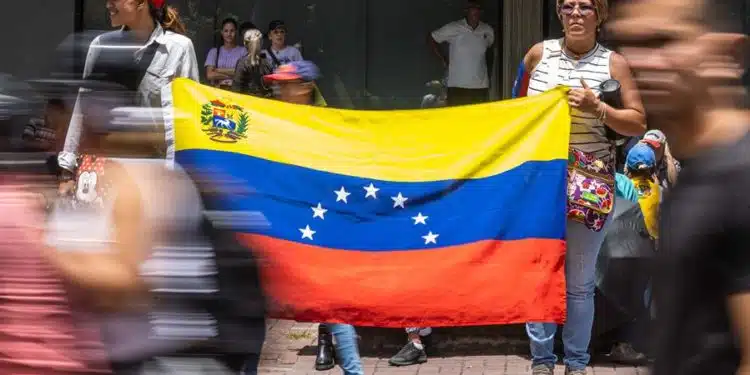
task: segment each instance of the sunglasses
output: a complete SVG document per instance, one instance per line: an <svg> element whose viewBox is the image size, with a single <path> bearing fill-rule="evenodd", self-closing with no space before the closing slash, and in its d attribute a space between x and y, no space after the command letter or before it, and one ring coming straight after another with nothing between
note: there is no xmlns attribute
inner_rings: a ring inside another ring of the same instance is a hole
<svg viewBox="0 0 750 375"><path fill-rule="evenodd" d="M573 5L569 4L565 4L560 7L560 11L562 15L571 16L574 12L577 7L581 16L589 16L595 14L596 10L594 6L585 4L581 4Z"/></svg>

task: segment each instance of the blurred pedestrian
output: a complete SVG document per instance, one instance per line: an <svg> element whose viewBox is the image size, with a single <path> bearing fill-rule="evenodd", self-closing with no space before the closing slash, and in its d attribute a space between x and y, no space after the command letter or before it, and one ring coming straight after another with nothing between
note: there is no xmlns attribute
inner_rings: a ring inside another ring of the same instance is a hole
<svg viewBox="0 0 750 375"><path fill-rule="evenodd" d="M748 132L750 117L744 106L746 93L742 83L747 37L742 31L742 22L728 16L736 11L730 3L702 0L643 0L622 5L619 19L612 26L613 36L633 68L652 124L665 134L673 154L682 164L679 181L665 198L661 208L660 232L653 291L656 318L653 341L655 352L653 375L713 374L718 375L750 374L750 237L750 197L750 136Z"/></svg>
<svg viewBox="0 0 750 375"><path fill-rule="evenodd" d="M103 344L100 340L98 327L85 319L77 310L77 306L67 293L64 279L60 277L53 265L44 257L44 224L48 207L56 195L56 165L47 166L43 154L17 149L9 153L7 137L14 135L0 128L0 179L0 238L0 307L0 374L64 375L101 374L109 373Z"/></svg>

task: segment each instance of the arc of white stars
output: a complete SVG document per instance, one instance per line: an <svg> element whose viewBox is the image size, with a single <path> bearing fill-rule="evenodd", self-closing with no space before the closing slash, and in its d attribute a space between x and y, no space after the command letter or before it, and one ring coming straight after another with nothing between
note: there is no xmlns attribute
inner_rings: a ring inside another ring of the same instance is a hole
<svg viewBox="0 0 750 375"><path fill-rule="evenodd" d="M380 189L375 187L373 183L369 183L371 184L368 186L363 187L366 192L365 198L371 197L375 199L377 199L377 195L376 194Z"/></svg>
<svg viewBox="0 0 750 375"><path fill-rule="evenodd" d="M437 244L437 239L439 236L439 234L434 234L430 231L427 235L421 237L425 240L425 245L432 243L433 244Z"/></svg>
<svg viewBox="0 0 750 375"><path fill-rule="evenodd" d="M405 208L405 203L409 198L403 196L401 192L400 191L396 197L392 197L390 198L394 201L393 208L402 207L400 208Z"/></svg>
<svg viewBox="0 0 750 375"><path fill-rule="evenodd" d="M324 217L325 213L329 210L323 208L320 202L316 207L311 207L311 208L313 212L313 219L317 217L321 218L322 220L326 219Z"/></svg>
<svg viewBox="0 0 750 375"><path fill-rule="evenodd" d="M336 202L343 201L344 203L348 203L347 198L352 193L347 192L343 186L337 191L333 192L337 195Z"/></svg>
<svg viewBox="0 0 750 375"><path fill-rule="evenodd" d="M307 239L313 240L313 235L317 232L313 230L307 224L305 228L300 228L299 230L302 234L302 239L309 238Z"/></svg>
<svg viewBox="0 0 750 375"><path fill-rule="evenodd" d="M428 216L424 216L421 212L416 216L411 218L414 220L414 225L416 225L421 224L426 225L426 220L430 217Z"/></svg>

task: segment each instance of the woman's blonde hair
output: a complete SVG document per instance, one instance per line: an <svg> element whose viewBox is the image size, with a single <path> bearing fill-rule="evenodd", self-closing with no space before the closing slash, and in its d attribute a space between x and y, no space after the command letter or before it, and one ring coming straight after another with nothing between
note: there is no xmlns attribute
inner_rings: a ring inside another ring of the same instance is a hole
<svg viewBox="0 0 750 375"><path fill-rule="evenodd" d="M608 0L591 0L596 10L597 14L597 23L600 25L606 21L608 17L609 13L609 7ZM561 17L560 9L565 0L557 0L557 12L559 19Z"/></svg>

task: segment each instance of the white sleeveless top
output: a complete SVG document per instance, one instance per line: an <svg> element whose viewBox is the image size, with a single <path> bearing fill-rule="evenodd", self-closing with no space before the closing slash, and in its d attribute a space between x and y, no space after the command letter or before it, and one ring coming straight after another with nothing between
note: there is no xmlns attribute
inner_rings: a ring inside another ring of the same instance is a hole
<svg viewBox="0 0 750 375"><path fill-rule="evenodd" d="M597 43L593 49L578 61L563 52L561 39L544 41L542 58L530 75L528 90L528 96L539 94L557 86L562 85L574 88L582 88L580 81L581 77L593 91L599 94L599 85L606 80L611 79L610 62L612 51ZM611 143L607 138L605 125L595 115L584 113L571 107L571 116L572 120L570 142L570 147L586 152L593 153L601 159L608 160L612 157L611 153L612 149Z"/></svg>

